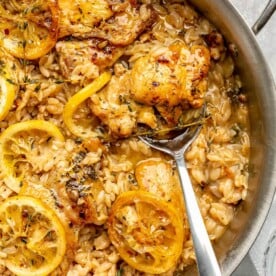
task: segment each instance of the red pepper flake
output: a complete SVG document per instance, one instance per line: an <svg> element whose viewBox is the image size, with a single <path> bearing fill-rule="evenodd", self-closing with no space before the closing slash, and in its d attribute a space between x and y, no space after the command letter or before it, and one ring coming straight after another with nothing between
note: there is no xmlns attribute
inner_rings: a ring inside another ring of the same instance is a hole
<svg viewBox="0 0 276 276"><path fill-rule="evenodd" d="M4 31L5 35L9 35L10 32L9 29L4 29Z"/></svg>
<svg viewBox="0 0 276 276"><path fill-rule="evenodd" d="M152 86L156 87L160 86L160 83L155 81L153 81L152 84Z"/></svg>
<svg viewBox="0 0 276 276"><path fill-rule="evenodd" d="M159 63L169 63L169 61L166 57L162 56L159 56L157 60Z"/></svg>

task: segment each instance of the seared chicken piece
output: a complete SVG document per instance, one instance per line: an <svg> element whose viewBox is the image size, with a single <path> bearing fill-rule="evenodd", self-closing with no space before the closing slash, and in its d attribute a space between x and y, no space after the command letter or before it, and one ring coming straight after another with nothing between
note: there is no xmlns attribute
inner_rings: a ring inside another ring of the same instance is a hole
<svg viewBox="0 0 276 276"><path fill-rule="evenodd" d="M54 184L53 188L56 192L56 200L62 210L68 221L78 225L92 224L101 225L107 220L107 211L101 203L97 202L99 195L103 193L105 187L98 177L98 172L102 155L106 148L98 138L85 139L82 144L75 144L74 151L69 153L66 159L71 162L70 163L71 170L67 170L66 175L61 171L57 174L58 187ZM59 173L63 175L60 177Z"/></svg>
<svg viewBox="0 0 276 276"><path fill-rule="evenodd" d="M71 222L77 225L81 225L93 223L93 224L100 225L104 223L107 218L107 215L103 214L102 210L98 210L96 201L99 194L103 189L103 185L98 181L91 181L84 184L80 184L79 180L71 179L67 181L66 185L61 186L57 191L57 198L61 206L64 206L63 211L67 219Z"/></svg>
<svg viewBox="0 0 276 276"><path fill-rule="evenodd" d="M118 13L106 21L104 21L100 24L99 28L95 28L90 35L91 36L105 39L115 45L120 46L125 46L130 44L137 38L139 34L149 27L154 23L156 17L154 12L151 8L147 10L146 14L142 18L138 8L133 8L130 4L127 9L123 12Z"/></svg>
<svg viewBox="0 0 276 276"><path fill-rule="evenodd" d="M58 4L61 10L59 24L59 37L62 37L73 34L79 34L91 32L92 28L98 23L103 20L107 19L113 15L113 13L109 5L108 1L104 0L58 0Z"/></svg>
<svg viewBox="0 0 276 276"><path fill-rule="evenodd" d="M106 88L100 92L92 96L90 107L92 111L108 128L111 134L117 137L127 137L136 131L137 123L142 123L154 129L159 126L153 107L157 109L170 127L177 124L179 119L183 114L183 109L196 108L200 107L203 103L203 98L206 91L206 76L209 69L210 59L208 50L203 46L193 46L189 49L183 44L177 44L169 47L165 53L159 56L149 55L139 58L134 64L132 69L119 77L114 76Z"/></svg>
<svg viewBox="0 0 276 276"><path fill-rule="evenodd" d="M56 45L57 54L58 52L60 68L65 79L73 83L76 83L84 80L85 79L91 80L96 78L105 68L112 65L123 53L123 49L108 45L110 44L106 41L102 41L95 39L90 39L82 41L59 41ZM105 46L102 48L100 47Z"/></svg>
<svg viewBox="0 0 276 276"><path fill-rule="evenodd" d="M74 199L76 189L68 189L66 190L68 198L68 201L72 208L73 216L71 213L71 217L76 219L71 220L76 224L88 224L92 223L98 225L102 224L107 220L107 215L103 214L101 210L98 210L97 204L96 202L100 192L104 189L102 184L98 181L90 182L90 189L86 191L86 195L79 197L78 201L74 203L75 197Z"/></svg>
<svg viewBox="0 0 276 276"><path fill-rule="evenodd" d="M151 158L139 162L136 166L135 171L135 176L140 189L150 192L167 201L172 203L179 211L183 218L184 215L182 194L178 176L174 171L170 163L159 158Z"/></svg>
<svg viewBox="0 0 276 276"><path fill-rule="evenodd" d="M165 120L169 127L172 127L178 124L180 119L183 114L183 107L179 105L170 107L163 105L158 105L160 106L156 106L156 108L160 114L163 119Z"/></svg>
<svg viewBox="0 0 276 276"><path fill-rule="evenodd" d="M155 115L153 107L149 106L138 106L137 109L138 114L137 119L137 123L144 124L148 126L152 129L156 129L158 124L157 121L156 115Z"/></svg>
<svg viewBox="0 0 276 276"><path fill-rule="evenodd" d="M129 0L123 1L111 0L73 0L73 4L71 0L59 0L59 6L61 10L59 28L59 37L71 35L75 37L88 38L96 37L107 40L113 44L122 46L131 44L137 37L143 31L154 23L155 15L154 10L145 8L142 18L140 13L139 6L136 1Z"/></svg>
<svg viewBox="0 0 276 276"><path fill-rule="evenodd" d="M134 99L140 103L152 106L161 106L172 107L180 105L186 108L190 106L194 108L198 108L203 104L203 100L207 87L207 82L205 78L208 73L210 62L210 55L208 49L203 46L196 45L188 48L183 44L178 43L170 46L164 54L158 55L150 54L140 58L134 63L131 74L131 92Z"/></svg>
<svg viewBox="0 0 276 276"><path fill-rule="evenodd" d="M119 77L113 76L106 88L91 97L90 107L93 114L97 116L102 122L103 124L107 126L111 134L116 137L129 137L136 129L137 123L145 124L152 128L157 127L157 120L152 107L148 106L142 106L136 103L131 99L129 89L129 72Z"/></svg>
<svg viewBox="0 0 276 276"><path fill-rule="evenodd" d="M95 94L91 97L91 102L90 107L93 113L102 121L104 125L107 125L110 132L116 136L123 137L129 136L132 132L136 125L136 112L131 109L131 104L128 99L129 97L129 79L124 75L120 77L113 77L107 87L100 92Z"/></svg>

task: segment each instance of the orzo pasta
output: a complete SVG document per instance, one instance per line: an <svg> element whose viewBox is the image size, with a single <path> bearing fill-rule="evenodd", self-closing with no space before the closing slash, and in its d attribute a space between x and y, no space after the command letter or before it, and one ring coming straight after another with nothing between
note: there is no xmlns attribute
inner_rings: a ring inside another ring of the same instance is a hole
<svg viewBox="0 0 276 276"><path fill-rule="evenodd" d="M34 0L2 0L0 4L0 167L0 209L4 210L0 216L0 275L7 275L69 275L172 275L196 262L176 169L171 158L146 146L136 137L140 134L162 134L164 130L178 129L198 119L201 108L205 103L207 110L202 130L185 156L189 172L209 236L213 242L221 237L235 215L236 207L246 197L248 185L249 138L248 131L248 111L241 81L235 69L235 55L218 30L185 0L162 1L158 0Z"/></svg>

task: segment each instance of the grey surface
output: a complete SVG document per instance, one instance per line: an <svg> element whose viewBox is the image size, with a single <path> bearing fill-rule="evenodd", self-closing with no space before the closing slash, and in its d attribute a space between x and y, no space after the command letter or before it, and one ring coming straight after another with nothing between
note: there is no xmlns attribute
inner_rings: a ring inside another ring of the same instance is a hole
<svg viewBox="0 0 276 276"><path fill-rule="evenodd" d="M232 275L233 276L244 276L248 275L253 276L258 276L259 274L256 269L256 267L253 262L249 255L247 255L244 259L242 263L236 270Z"/></svg>
<svg viewBox="0 0 276 276"><path fill-rule="evenodd" d="M276 78L276 15L275 12L269 21L262 31L257 35L257 39L267 61L271 69L275 80ZM230 0L238 10L244 18L247 23L251 26L253 25L262 11L265 7L268 1L258 0Z"/></svg>
<svg viewBox="0 0 276 276"><path fill-rule="evenodd" d="M275 256L276 252L276 246L272 247L272 241L273 237L276 233L276 200L274 197L274 202L264 225L257 239L248 254L232 276L272 276L276 275L275 266L276 268L276 260ZM276 78L276 15L275 13L262 31L257 35L257 39L269 66L270 67L275 80ZM245 1L235 0L230 0L238 10L250 26L252 26L265 7L268 1L256 0L249 0Z"/></svg>

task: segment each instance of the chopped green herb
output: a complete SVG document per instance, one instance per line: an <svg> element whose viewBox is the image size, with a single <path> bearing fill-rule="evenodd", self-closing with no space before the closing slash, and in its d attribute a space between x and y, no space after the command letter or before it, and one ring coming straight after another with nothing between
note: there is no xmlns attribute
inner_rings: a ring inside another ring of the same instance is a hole
<svg viewBox="0 0 276 276"><path fill-rule="evenodd" d="M20 64L24 66L29 65L29 61L24 59L19 59Z"/></svg>
<svg viewBox="0 0 276 276"><path fill-rule="evenodd" d="M82 139L78 137L78 138L75 139L75 143L77 144L81 144L82 143Z"/></svg>
<svg viewBox="0 0 276 276"><path fill-rule="evenodd" d="M24 76L23 81L24 83L33 84L38 82L38 80L36 79L30 79L28 76Z"/></svg>
<svg viewBox="0 0 276 276"><path fill-rule="evenodd" d="M25 15L29 12L29 8L25 8L23 11L23 15Z"/></svg>
<svg viewBox="0 0 276 276"><path fill-rule="evenodd" d="M85 158L86 154L86 152L82 151L79 152L75 155L73 160L74 164L78 164L79 163Z"/></svg>
<svg viewBox="0 0 276 276"><path fill-rule="evenodd" d="M59 84L65 83L64 82L64 80L55 80L54 83Z"/></svg>
<svg viewBox="0 0 276 276"><path fill-rule="evenodd" d="M128 109L131 113L133 111L131 105L129 104L127 104Z"/></svg>
<svg viewBox="0 0 276 276"><path fill-rule="evenodd" d="M134 175L130 174L128 176L128 180L130 184L135 185L137 185L136 178L135 180Z"/></svg>
<svg viewBox="0 0 276 276"><path fill-rule="evenodd" d="M40 82L35 88L34 91L37 92L40 90L41 86Z"/></svg>
<svg viewBox="0 0 276 276"><path fill-rule="evenodd" d="M73 36L67 36L67 38L66 36L64 40L66 41L70 41L74 40Z"/></svg>
<svg viewBox="0 0 276 276"><path fill-rule="evenodd" d="M11 84L15 85L16 83L12 80L8 78L6 78L7 82L9 82Z"/></svg>
<svg viewBox="0 0 276 276"><path fill-rule="evenodd" d="M120 268L118 271L117 269L116 276L123 276L124 270L123 272L123 268Z"/></svg>
<svg viewBox="0 0 276 276"><path fill-rule="evenodd" d="M31 10L32 13L40 12L41 10L41 6L39 5L35 5L37 6L33 6L33 8Z"/></svg>
<svg viewBox="0 0 276 276"><path fill-rule="evenodd" d="M25 49L27 44L27 42L28 41L24 40L21 42L23 48Z"/></svg>
<svg viewBox="0 0 276 276"><path fill-rule="evenodd" d="M89 178L93 180L97 180L98 177L94 167L92 165L88 166L90 165L86 165L84 168L84 172Z"/></svg>
<svg viewBox="0 0 276 276"><path fill-rule="evenodd" d="M23 237L21 237L21 241L26 244L27 242L27 238Z"/></svg>
<svg viewBox="0 0 276 276"><path fill-rule="evenodd" d="M28 22L24 22L22 27L24 31L28 26Z"/></svg>

